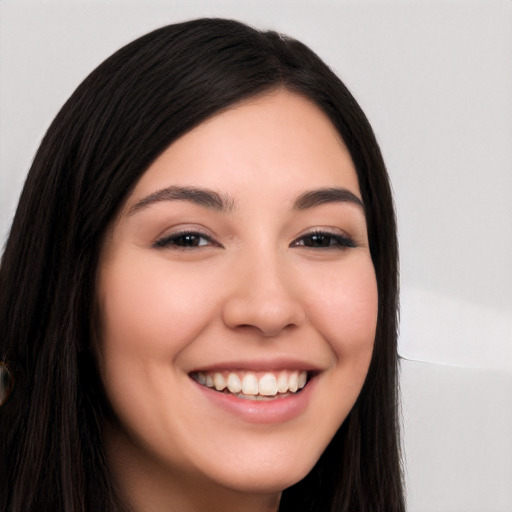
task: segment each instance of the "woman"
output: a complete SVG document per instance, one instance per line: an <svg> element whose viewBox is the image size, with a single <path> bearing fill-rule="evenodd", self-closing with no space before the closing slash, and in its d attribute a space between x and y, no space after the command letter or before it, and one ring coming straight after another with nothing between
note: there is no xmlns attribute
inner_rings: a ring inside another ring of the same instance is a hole
<svg viewBox="0 0 512 512"><path fill-rule="evenodd" d="M403 511L397 418L397 355L396 351L397 251L393 205L386 171L370 126L354 99L335 75L305 45L272 32L260 32L234 21L203 19L161 28L127 45L99 66L78 88L52 123L36 156L21 197L1 265L1 359L14 376L15 388L2 409L2 511L71 510L218 510Z"/></svg>

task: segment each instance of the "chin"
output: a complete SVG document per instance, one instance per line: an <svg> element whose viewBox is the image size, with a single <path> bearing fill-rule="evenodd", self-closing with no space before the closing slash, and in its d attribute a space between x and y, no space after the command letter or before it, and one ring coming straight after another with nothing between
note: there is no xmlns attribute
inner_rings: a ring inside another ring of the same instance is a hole
<svg viewBox="0 0 512 512"><path fill-rule="evenodd" d="M262 459L261 455L252 459L247 459L245 464L231 464L220 467L212 468L207 472L213 475L218 485L244 494L270 494L283 491L302 480L311 471L319 457L298 458L296 453L292 454L280 453L276 450L276 452Z"/></svg>

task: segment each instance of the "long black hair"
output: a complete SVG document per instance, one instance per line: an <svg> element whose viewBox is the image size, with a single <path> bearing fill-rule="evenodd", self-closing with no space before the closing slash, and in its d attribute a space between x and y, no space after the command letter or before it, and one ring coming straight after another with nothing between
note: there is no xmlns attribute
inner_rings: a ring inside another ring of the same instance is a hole
<svg viewBox="0 0 512 512"><path fill-rule="evenodd" d="M129 193L146 169L173 141L209 117L249 97L283 87L309 98L328 116L344 140L356 168L365 209L371 254L377 278L379 307L375 345L368 375L357 403L308 477L283 492L280 511L335 512L404 512L397 412L397 245L394 209L388 178L377 142L365 115L343 83L311 50L298 41L273 32L262 32L235 21L216 19L201 19L160 28L121 48L87 77L62 108L45 135L26 180L0 267L0 357L14 374L15 388L7 403L0 409L1 445L0 450L0 509L4 512L89 512L99 510L119 511L123 508L112 482L103 447L102 425L109 410L98 374L91 344L98 334L95 285L98 261L105 231Z"/></svg>

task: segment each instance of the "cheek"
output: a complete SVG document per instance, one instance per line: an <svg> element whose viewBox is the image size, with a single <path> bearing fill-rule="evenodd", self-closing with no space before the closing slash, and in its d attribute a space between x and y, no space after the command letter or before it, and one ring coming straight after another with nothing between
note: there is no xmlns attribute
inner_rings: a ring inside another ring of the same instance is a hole
<svg viewBox="0 0 512 512"><path fill-rule="evenodd" d="M211 323L216 306L208 290L215 285L198 271L177 271L166 261L155 258L150 265L141 263L137 253L132 255L127 248L111 265L104 265L99 280L99 301L102 333L99 350L101 374L107 395L121 423L135 438L144 443L152 439L165 439L178 428L171 412L177 408L186 408L180 403L181 397L169 392L190 379L175 363L180 355Z"/></svg>
<svg viewBox="0 0 512 512"><path fill-rule="evenodd" d="M137 424L139 414L150 418L152 405L158 410L171 399L168 392L175 384L189 379L173 364L181 354L210 324L215 305L207 301L208 289L213 284L204 279L197 279L197 273L170 271L168 262L155 260L151 265L142 265L135 255L131 256L128 249L122 258L118 258L112 266L105 265L99 281L99 303L101 315L101 339L99 349L100 370L107 395L118 415L123 418L126 425Z"/></svg>
<svg viewBox="0 0 512 512"><path fill-rule="evenodd" d="M358 365L366 372L373 348L375 336L378 311L378 295L376 279L373 265L370 256L366 258L356 258L352 261L347 262L337 270L324 274L316 275L309 294L311 298L308 305L310 319L330 345L336 357L337 362Z"/></svg>
<svg viewBox="0 0 512 512"><path fill-rule="evenodd" d="M140 352L143 359L145 354L154 356L160 353L167 358L172 358L206 327L213 305L207 302L208 292L213 284L186 271L178 272L174 270L170 272L168 263L157 261L152 265L137 265L136 259L127 258L123 263L114 265L105 272L100 285L100 308L102 312L103 350L107 351L119 344L124 353Z"/></svg>

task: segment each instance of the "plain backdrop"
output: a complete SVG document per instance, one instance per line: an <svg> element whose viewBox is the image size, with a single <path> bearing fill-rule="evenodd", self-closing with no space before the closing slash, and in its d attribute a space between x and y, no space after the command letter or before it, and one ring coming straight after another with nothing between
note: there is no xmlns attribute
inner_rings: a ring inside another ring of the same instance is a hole
<svg viewBox="0 0 512 512"><path fill-rule="evenodd" d="M0 0L0 242L4 243L25 176L40 140L56 112L82 79L108 55L134 38L162 25L201 16L229 17L298 37L320 55L344 80L368 115L383 150L395 192L401 250L401 322L400 353L404 359L402 377L404 433L409 509L413 512L512 512L512 199L512 1L272 0L104 1L84 0Z"/></svg>

